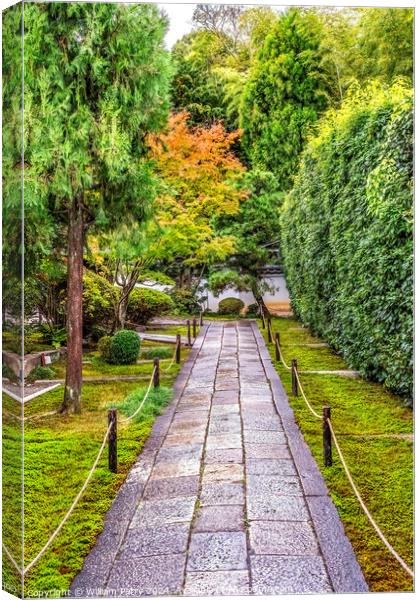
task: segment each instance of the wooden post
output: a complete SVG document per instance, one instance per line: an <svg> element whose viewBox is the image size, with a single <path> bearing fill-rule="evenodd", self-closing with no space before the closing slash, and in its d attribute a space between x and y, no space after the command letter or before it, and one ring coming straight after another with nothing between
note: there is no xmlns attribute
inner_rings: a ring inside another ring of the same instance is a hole
<svg viewBox="0 0 420 600"><path fill-rule="evenodd" d="M108 426L112 425L111 426L108 436L109 460L109 470L114 473L118 472L117 471L117 409L108 409Z"/></svg>
<svg viewBox="0 0 420 600"><path fill-rule="evenodd" d="M275 335L275 355L276 361L280 361L280 337L279 332L276 332Z"/></svg>
<svg viewBox="0 0 420 600"><path fill-rule="evenodd" d="M192 345L191 340L191 325L190 320L187 320L187 336L188 346L190 346Z"/></svg>
<svg viewBox="0 0 420 600"><path fill-rule="evenodd" d="M298 386L296 374L297 370L297 361L296 359L292 359L291 364L292 384L292 395L297 397L298 395Z"/></svg>
<svg viewBox="0 0 420 600"><path fill-rule="evenodd" d="M178 364L180 364L181 354L181 336L180 334L176 334L176 352L175 350L176 362Z"/></svg>
<svg viewBox="0 0 420 600"><path fill-rule="evenodd" d="M200 323L200 327L203 326L203 312L200 312L200 321L199 321Z"/></svg>
<svg viewBox="0 0 420 600"><path fill-rule="evenodd" d="M268 343L272 343L273 341L272 332L271 321L271 317L269 316L267 320L267 335Z"/></svg>
<svg viewBox="0 0 420 600"><path fill-rule="evenodd" d="M193 338L195 339L197 336L197 321L194 317L193 322Z"/></svg>
<svg viewBox="0 0 420 600"><path fill-rule="evenodd" d="M160 385L160 371L159 358L155 357L153 362L154 366L153 385L154 388L158 388Z"/></svg>
<svg viewBox="0 0 420 600"><path fill-rule="evenodd" d="M324 406L322 411L323 417L323 442L324 464L327 467L332 466L332 452L331 431L330 426L328 421L331 417L331 410L329 406Z"/></svg>

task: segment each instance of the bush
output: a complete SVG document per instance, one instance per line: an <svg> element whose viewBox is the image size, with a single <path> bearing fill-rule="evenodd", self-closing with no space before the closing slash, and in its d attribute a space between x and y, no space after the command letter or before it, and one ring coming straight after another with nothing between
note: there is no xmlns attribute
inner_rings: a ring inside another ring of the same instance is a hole
<svg viewBox="0 0 420 600"><path fill-rule="evenodd" d="M42 337L42 340L49 345L55 348L59 348L67 343L67 333L66 328L60 327L51 327L46 324L42 324L39 328L39 332Z"/></svg>
<svg viewBox="0 0 420 600"><path fill-rule="evenodd" d="M329 114L321 124L319 136L311 142L304 153L294 187L287 197L283 208L281 225L282 249L287 282L294 310L302 321L339 351L351 367L360 370L363 375L383 383L393 391L411 399L413 380L413 138L413 112L411 91L398 84L387 90L380 89L379 84L372 84L367 92L356 91L337 112Z"/></svg>
<svg viewBox="0 0 420 600"><path fill-rule="evenodd" d="M18 378L14 371L6 364L4 362L2 365L2 377L8 379L13 382L17 382Z"/></svg>
<svg viewBox="0 0 420 600"><path fill-rule="evenodd" d="M110 349L112 336L104 336L99 340L97 348L101 356L105 361L109 361L110 359Z"/></svg>
<svg viewBox="0 0 420 600"><path fill-rule="evenodd" d="M114 320L115 312L114 308L118 297L118 290L106 279L86 269L83 278L83 316L84 328L86 332L91 332L94 328L99 326L108 331Z"/></svg>
<svg viewBox="0 0 420 600"><path fill-rule="evenodd" d="M218 308L219 308L218 312L222 315L239 315L241 311L245 306L243 301L237 298L225 298L219 302Z"/></svg>
<svg viewBox="0 0 420 600"><path fill-rule="evenodd" d="M156 290L144 288L135 288L130 295L127 312L127 317L129 321L140 324L145 324L152 318L166 313L175 307L169 294Z"/></svg>
<svg viewBox="0 0 420 600"><path fill-rule="evenodd" d="M132 364L137 361L140 349L140 338L136 332L129 330L120 330L111 338L109 352L109 362L113 364Z"/></svg>
<svg viewBox="0 0 420 600"><path fill-rule="evenodd" d="M179 287L172 290L170 294L174 304L176 310L178 314L196 315L200 314L201 308L200 304L196 296L191 288Z"/></svg>
<svg viewBox="0 0 420 600"><path fill-rule="evenodd" d="M55 377L55 372L52 368L48 367L38 366L31 371L26 378L25 378L27 382L33 382L42 379L51 379Z"/></svg>
<svg viewBox="0 0 420 600"><path fill-rule="evenodd" d="M255 317L259 316L259 306L257 303L253 303L248 306L246 316L249 317Z"/></svg>
<svg viewBox="0 0 420 600"><path fill-rule="evenodd" d="M141 357L145 359L149 359L158 358L163 359L172 357L174 353L174 348L166 346L157 346L155 347L151 347L143 348L141 353Z"/></svg>
<svg viewBox="0 0 420 600"><path fill-rule="evenodd" d="M95 343L99 342L103 337L107 336L107 331L105 328L98 325L95 325L91 328L89 336L91 341Z"/></svg>

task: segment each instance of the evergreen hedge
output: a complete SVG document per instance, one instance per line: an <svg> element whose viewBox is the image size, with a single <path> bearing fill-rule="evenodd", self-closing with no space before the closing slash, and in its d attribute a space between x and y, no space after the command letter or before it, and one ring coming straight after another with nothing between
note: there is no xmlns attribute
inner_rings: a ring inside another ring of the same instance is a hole
<svg viewBox="0 0 420 600"><path fill-rule="evenodd" d="M321 122L318 136L311 140L303 154L293 188L286 198L281 215L282 252L288 286L294 310L300 319L341 353L351 367L360 370L364 376L383 383L390 389L411 401L413 376L413 105L411 91L400 82L385 90L373 82L367 90L353 89L340 110L327 114Z"/></svg>

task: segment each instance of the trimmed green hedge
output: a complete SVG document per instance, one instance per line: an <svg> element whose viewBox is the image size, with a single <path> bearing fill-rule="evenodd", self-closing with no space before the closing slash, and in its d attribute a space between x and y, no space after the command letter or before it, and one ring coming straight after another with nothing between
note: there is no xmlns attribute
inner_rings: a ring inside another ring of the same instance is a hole
<svg viewBox="0 0 420 600"><path fill-rule="evenodd" d="M161 291L152 289L142 288L135 288L130 295L127 312L127 316L132 323L145 324L152 318L166 313L173 309L174 305L173 301L169 295Z"/></svg>
<svg viewBox="0 0 420 600"><path fill-rule="evenodd" d="M282 250L288 286L294 310L300 319L341 353L350 366L359 370L367 377L382 382L389 388L410 400L412 396L413 371L413 107L411 92L400 83L387 90L374 83L365 92L355 89L339 111L328 113L321 123L319 136L311 141L303 154L299 171L293 188L286 198L281 217Z"/></svg>
<svg viewBox="0 0 420 600"><path fill-rule="evenodd" d="M231 297L223 299L219 302L218 309L218 314L223 315L239 315L241 311L245 306L243 300L236 298Z"/></svg>

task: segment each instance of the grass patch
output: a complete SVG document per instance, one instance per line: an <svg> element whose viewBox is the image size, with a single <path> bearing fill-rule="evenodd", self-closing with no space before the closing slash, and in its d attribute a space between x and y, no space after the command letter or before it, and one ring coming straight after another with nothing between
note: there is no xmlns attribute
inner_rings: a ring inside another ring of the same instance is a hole
<svg viewBox="0 0 420 600"><path fill-rule="evenodd" d="M170 325L164 326L160 325L152 326L154 325L147 326L146 334L169 335L176 336L176 334L180 334L182 336L187 336L187 324L180 324L178 325ZM199 331L199 325L197 320L197 335ZM192 319L190 319L191 323L191 336L192 334Z"/></svg>
<svg viewBox="0 0 420 600"><path fill-rule="evenodd" d="M86 478L98 451L107 427L107 409L112 406L117 407L121 415L131 415L144 397L148 382L137 382L85 383L83 387L82 415L51 415L25 420L25 564L29 563L38 553L60 522ZM56 595L59 589L63 594L82 567L85 558L92 548L98 535L102 531L104 518L119 488L149 435L156 415L162 413L172 396L171 386L180 366L175 364L168 373L162 374L160 388L151 392L142 410L135 419L118 425L118 474L108 472L106 449L86 491L71 517L46 553L28 574L25 583L26 596L38 593ZM3 488L5 495L3 518L5 542L17 559L19 555L20 507L21 482L19 468L20 447L20 422L11 416L20 412L19 404L5 394L3 406L4 431L3 442ZM35 417L59 409L63 395L63 386L29 401L24 407L25 417ZM4 558L4 582L10 591L19 584L8 561ZM150 364L138 366L150 375L152 371ZM189 351L184 349L184 357Z"/></svg>
<svg viewBox="0 0 420 600"><path fill-rule="evenodd" d="M164 346L153 346L147 347L142 349L140 357L141 359L145 359L152 360L156 357L162 359L167 359L171 358L174 354L174 347Z"/></svg>
<svg viewBox="0 0 420 600"><path fill-rule="evenodd" d="M133 418L133 422L137 423L144 419L155 416L161 413L162 409L168 404L172 394L172 389L161 386L157 389L151 388L149 395L142 410ZM118 408L125 417L132 415L143 400L146 392L146 388L136 388L120 402L110 405L110 409L112 407Z"/></svg>
<svg viewBox="0 0 420 600"><path fill-rule="evenodd" d="M148 356L151 347L142 342L141 349L142 347L140 358L138 363L131 365L113 365L108 363L101 357L97 351L85 353L83 357L83 377L108 377L139 376L150 377L153 370L153 358L161 353L163 348L165 348L164 353L168 354L171 350L170 356L171 358L174 351L174 347L161 346L163 347L154 346L151 348L156 348L156 353L149 360ZM66 364L65 360L60 360L52 365L57 379L65 379ZM188 349L182 346L181 351L181 363L188 354ZM172 365L171 373L177 372L179 365ZM165 364L162 364L162 371L166 368ZM148 362L141 362L144 358ZM142 353L146 350L146 356Z"/></svg>
<svg viewBox="0 0 420 600"><path fill-rule="evenodd" d="M413 445L410 435L413 430L412 410L402 406L402 400L379 384L357 378L349 379L335 375L301 375L302 384L309 400L318 413L325 404L331 406L332 422L344 455L354 479L368 508L390 542L409 565L413 564ZM298 423L323 475L363 571L371 591L408 591L413 589L413 581L383 545L362 511L351 489L337 454L333 449L333 467L323 467L321 424L312 416L301 397L296 398L291 395L291 375L281 364L275 362L274 345L270 344L269 350L287 392ZM286 318L272 318L273 332L280 331L283 354L287 362L296 357L301 369L316 370L346 368L338 365L341 359L329 348L308 348L298 345L304 343L318 343L323 341L314 337L295 320Z"/></svg>

